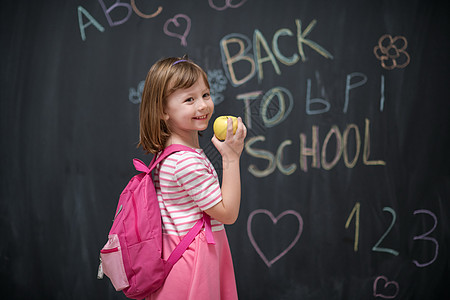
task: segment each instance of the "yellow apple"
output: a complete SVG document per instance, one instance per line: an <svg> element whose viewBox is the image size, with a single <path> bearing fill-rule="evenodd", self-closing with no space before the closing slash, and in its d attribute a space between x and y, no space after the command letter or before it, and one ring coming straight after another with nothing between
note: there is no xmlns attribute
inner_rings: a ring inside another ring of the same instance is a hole
<svg viewBox="0 0 450 300"><path fill-rule="evenodd" d="M233 122L233 135L236 132L238 123L237 118L233 116L218 116L214 122L213 127L213 128L215 135L219 140L225 140L227 133L227 122L228 118L231 118Z"/></svg>

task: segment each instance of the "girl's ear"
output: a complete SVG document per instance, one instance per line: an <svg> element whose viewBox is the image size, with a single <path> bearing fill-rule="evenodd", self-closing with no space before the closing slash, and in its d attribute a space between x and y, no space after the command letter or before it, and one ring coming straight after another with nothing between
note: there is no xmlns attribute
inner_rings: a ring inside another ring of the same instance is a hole
<svg viewBox="0 0 450 300"><path fill-rule="evenodd" d="M167 122L169 119L169 114L168 114L164 111L163 110L161 118Z"/></svg>

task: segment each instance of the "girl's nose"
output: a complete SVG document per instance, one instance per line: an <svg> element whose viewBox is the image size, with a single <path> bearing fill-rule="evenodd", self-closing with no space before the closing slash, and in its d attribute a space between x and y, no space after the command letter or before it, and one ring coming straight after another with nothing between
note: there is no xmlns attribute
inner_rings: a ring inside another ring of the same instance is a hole
<svg viewBox="0 0 450 300"><path fill-rule="evenodd" d="M197 103L198 104L197 109L200 110L204 110L207 106L207 105L204 99L200 99Z"/></svg>

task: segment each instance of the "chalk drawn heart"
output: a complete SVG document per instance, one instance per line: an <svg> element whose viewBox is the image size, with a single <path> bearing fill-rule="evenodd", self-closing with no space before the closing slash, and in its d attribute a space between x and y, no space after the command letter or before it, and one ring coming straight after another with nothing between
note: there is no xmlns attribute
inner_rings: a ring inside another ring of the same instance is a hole
<svg viewBox="0 0 450 300"><path fill-rule="evenodd" d="M398 295L399 291L399 284L395 281L388 281L388 278L384 276L378 276L375 280L373 285L373 289L374 297L380 297L386 299L392 299L394 298ZM385 282L384 286L382 287L383 291L379 292L377 292L378 288L378 284L379 280L381 283ZM382 293L388 293L388 295L384 294Z"/></svg>
<svg viewBox="0 0 450 300"><path fill-rule="evenodd" d="M191 20L187 15L183 14L178 14L173 17L173 18L169 19L165 22L164 27L163 29L165 34L174 37L179 38L181 41L181 45L186 46L187 46L187 43L186 38L188 35L190 31L191 25ZM181 25L178 21L178 19L184 19L186 22L186 27L183 33L183 34L176 33L169 30L168 27L170 24L174 24L177 28L181 26Z"/></svg>
<svg viewBox="0 0 450 300"><path fill-rule="evenodd" d="M291 250L299 239L302 233L303 227L303 221L301 215L295 211L291 210L287 210L283 212L277 217L275 218L271 212L267 210L263 209L254 210L250 215L248 219L247 226L247 231L252 245L255 249L258 254L264 262L269 268L277 261L285 255ZM256 242L253 236L251 227L252 225L252 221L253 217L258 214L264 214L270 217L274 225L282 218L287 215L294 215L298 220L299 224L298 231L295 237L291 243L278 255L276 257L269 261Z"/></svg>

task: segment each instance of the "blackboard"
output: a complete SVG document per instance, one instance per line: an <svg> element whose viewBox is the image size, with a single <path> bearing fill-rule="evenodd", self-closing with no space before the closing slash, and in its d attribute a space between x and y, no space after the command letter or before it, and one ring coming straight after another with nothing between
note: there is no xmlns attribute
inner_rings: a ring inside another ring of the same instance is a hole
<svg viewBox="0 0 450 300"><path fill-rule="evenodd" d="M215 115L241 115L249 128L241 163L243 193L239 220L227 228L240 299L450 299L450 242L449 111L450 26L445 1L303 1L207 0L198 1L78 0L73 1L7 1L1 8L1 211L1 283L3 299L123 299L107 280L96 280L99 251L105 242L120 192L133 174L132 158L137 157L149 162L151 158L136 147L138 140L138 113L142 83L150 66L161 57L188 55L208 72L215 104ZM201 137L201 144L220 175L221 159L209 140L213 132L208 128Z"/></svg>

